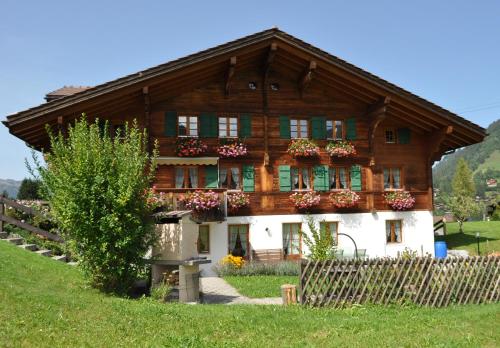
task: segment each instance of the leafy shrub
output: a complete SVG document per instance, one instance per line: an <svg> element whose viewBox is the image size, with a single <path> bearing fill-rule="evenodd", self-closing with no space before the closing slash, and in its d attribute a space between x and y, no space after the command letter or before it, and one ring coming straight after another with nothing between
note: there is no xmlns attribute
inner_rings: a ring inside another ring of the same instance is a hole
<svg viewBox="0 0 500 348"><path fill-rule="evenodd" d="M309 215L307 215L306 222L310 231L311 236L308 235L300 231L300 233L303 239L304 243L308 248L311 253L307 256L312 260L317 260L321 261L325 260L334 259L335 255L336 247L334 241L330 232L326 228L325 224L320 224L319 229L315 220Z"/></svg>
<svg viewBox="0 0 500 348"><path fill-rule="evenodd" d="M48 166L44 166L34 157L35 167L31 173L39 175L41 182L41 191L50 204L52 215L63 231L63 235L73 254L77 256L81 267L93 286L105 291L124 293L128 291L141 270L144 263L143 257L156 240L151 217L151 208L147 201L147 193L154 175L157 152L157 143L151 156L147 153L147 136L145 131L140 131L135 121L132 127L127 124L119 136L111 137L108 132L106 123L103 130L102 125L97 119L93 124L89 124L83 115L73 126L69 125L67 138L61 134L55 135L47 128L50 140L50 151L43 154Z"/></svg>
<svg viewBox="0 0 500 348"><path fill-rule="evenodd" d="M163 282L158 284L151 287L150 292L151 298L158 301L163 302L165 302L173 287Z"/></svg>
<svg viewBox="0 0 500 348"><path fill-rule="evenodd" d="M226 276L241 276L264 275L289 276L298 276L300 273L300 265L298 262L290 261L283 261L274 263L256 262L247 262L240 268L236 268L229 265L220 263L213 267L214 271L221 277Z"/></svg>

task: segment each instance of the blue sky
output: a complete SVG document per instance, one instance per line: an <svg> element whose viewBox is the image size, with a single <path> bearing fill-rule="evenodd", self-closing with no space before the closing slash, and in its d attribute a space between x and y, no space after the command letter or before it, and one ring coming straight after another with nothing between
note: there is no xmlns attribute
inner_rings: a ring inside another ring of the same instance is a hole
<svg viewBox="0 0 500 348"><path fill-rule="evenodd" d="M275 26L291 34L459 114L485 127L500 117L500 1L494 1L279 1L114 1L44 1L0 0L0 120L7 115L41 103L45 94L64 85L95 85L262 30ZM22 141L10 135L4 126L0 124L0 178L21 179L28 175L24 163L30 152Z"/></svg>

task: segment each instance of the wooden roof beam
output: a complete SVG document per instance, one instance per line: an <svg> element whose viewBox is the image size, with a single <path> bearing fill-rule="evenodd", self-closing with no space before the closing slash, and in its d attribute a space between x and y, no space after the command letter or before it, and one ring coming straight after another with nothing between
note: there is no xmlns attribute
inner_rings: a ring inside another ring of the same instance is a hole
<svg viewBox="0 0 500 348"><path fill-rule="evenodd" d="M230 92L231 82L235 72L235 68L237 60L237 56L234 56L230 58L228 69L226 74L225 85L225 97L229 96Z"/></svg>
<svg viewBox="0 0 500 348"><path fill-rule="evenodd" d="M267 84L267 80L272 67L272 65L275 60L277 50L278 46L277 43L272 43L270 46L268 53L265 60L263 71L263 79L264 85L263 83L263 88L266 88Z"/></svg>
<svg viewBox="0 0 500 348"><path fill-rule="evenodd" d="M311 62L310 60L308 67L306 68L299 81L299 90L301 97L302 97L305 90L312 80L313 76L314 73L317 67L316 61L312 60Z"/></svg>
<svg viewBox="0 0 500 348"><path fill-rule="evenodd" d="M433 132L430 135L429 150L430 148L429 156L429 160L430 164L440 159L442 155L440 151L441 146L446 138L446 136L452 134L453 130L453 126L450 125Z"/></svg>

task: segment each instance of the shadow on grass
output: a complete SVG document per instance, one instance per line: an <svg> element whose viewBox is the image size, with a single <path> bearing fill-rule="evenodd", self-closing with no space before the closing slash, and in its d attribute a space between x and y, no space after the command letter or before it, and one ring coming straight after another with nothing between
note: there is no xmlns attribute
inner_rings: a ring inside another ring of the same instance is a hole
<svg viewBox="0 0 500 348"><path fill-rule="evenodd" d="M468 246L469 247L474 247L477 243L477 238L473 235L465 233L455 233L437 237L436 238L437 241L445 241L449 249ZM495 238L491 238L479 236L479 240L480 244L488 242L492 242L500 239Z"/></svg>

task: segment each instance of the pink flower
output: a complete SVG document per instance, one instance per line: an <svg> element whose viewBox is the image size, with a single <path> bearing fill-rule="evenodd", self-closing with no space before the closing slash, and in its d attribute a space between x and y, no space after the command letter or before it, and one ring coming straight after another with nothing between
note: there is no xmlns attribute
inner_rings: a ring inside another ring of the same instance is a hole
<svg viewBox="0 0 500 348"><path fill-rule="evenodd" d="M310 192L303 193L297 192L293 193L290 197L290 199L298 209L307 209L319 205L320 201L320 196L317 192L313 191L308 191Z"/></svg>
<svg viewBox="0 0 500 348"><path fill-rule="evenodd" d="M342 140L338 140L340 141L329 142L325 148L326 152L327 151L330 156L341 157L346 157L356 155L356 151L354 146L351 142Z"/></svg>
<svg viewBox="0 0 500 348"><path fill-rule="evenodd" d="M296 157L310 157L319 155L319 148L313 141L306 139L293 139L289 145L287 151L291 156Z"/></svg>
<svg viewBox="0 0 500 348"><path fill-rule="evenodd" d="M358 194L348 189L344 189L346 190L342 190L334 192L329 195L329 199L332 204L333 205L338 208L347 208L356 206L360 198Z"/></svg>
<svg viewBox="0 0 500 348"><path fill-rule="evenodd" d="M411 196L411 194L407 191L392 191L384 194L384 199L387 204L394 210L401 211L410 209L414 207L415 202L415 198Z"/></svg>

